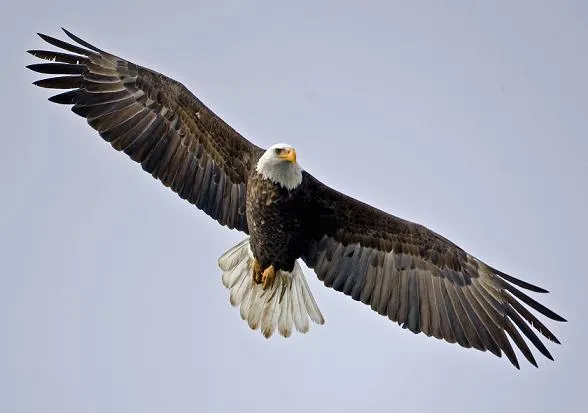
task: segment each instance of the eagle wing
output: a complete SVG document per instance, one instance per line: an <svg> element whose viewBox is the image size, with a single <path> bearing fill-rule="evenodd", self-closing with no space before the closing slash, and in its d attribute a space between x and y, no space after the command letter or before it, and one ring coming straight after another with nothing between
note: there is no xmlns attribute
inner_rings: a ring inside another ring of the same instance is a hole
<svg viewBox="0 0 588 413"><path fill-rule="evenodd" d="M141 165L143 169L169 187L180 196L204 211L222 225L248 232L245 210L246 186L250 170L263 151L243 137L210 110L182 84L161 74L118 57L93 46L63 29L65 33L80 46L68 43L39 33L43 40L67 52L38 50L29 50L30 54L50 62L26 66L36 72L59 76L43 79L33 83L38 86L55 89L74 89L49 98L51 102L72 105L73 112L87 119L89 125L117 150L124 152Z"/></svg>
<svg viewBox="0 0 588 413"><path fill-rule="evenodd" d="M514 285L535 292L547 291L498 271L472 256L450 241L421 225L400 219L343 194L323 184L305 172L303 180L306 184L307 206L305 217L308 230L308 243L302 258L324 284L370 306L373 310L415 333L421 332L466 347L491 352L500 357L503 351L513 365L519 368L517 358L508 339L507 334L531 364L538 366L522 334L547 358L554 359L531 326L549 340L559 344L558 338L528 310L527 306L554 320L565 322L563 318L528 296Z"/></svg>

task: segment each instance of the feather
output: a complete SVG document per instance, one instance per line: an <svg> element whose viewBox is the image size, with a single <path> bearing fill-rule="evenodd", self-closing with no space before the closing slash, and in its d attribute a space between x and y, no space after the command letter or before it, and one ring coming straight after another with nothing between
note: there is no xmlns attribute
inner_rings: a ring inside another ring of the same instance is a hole
<svg viewBox="0 0 588 413"><path fill-rule="evenodd" d="M33 82L34 85L41 87L55 89L66 89L79 88L84 85L84 81L82 76L59 76L57 77L43 79Z"/></svg>
<svg viewBox="0 0 588 413"><path fill-rule="evenodd" d="M519 364L513 349L505 334L504 325L504 317L501 317L496 309L492 304L492 298L477 282L473 282L469 289L478 302L483 307L484 312L480 312L481 316L485 314L489 317L488 323L492 323L495 328L489 329L497 343L510 361L518 370Z"/></svg>
<svg viewBox="0 0 588 413"><path fill-rule="evenodd" d="M456 290L461 288L447 281L446 281L445 285L452 306L455 312L457 320L459 323L460 329L463 333L468 347L473 347L479 350L485 350L485 348L481 342L469 317L459 298Z"/></svg>
<svg viewBox="0 0 588 413"><path fill-rule="evenodd" d="M341 291L415 333L422 331L427 335L483 351L487 350L500 357L503 351L515 367L519 365L508 335L531 363L536 363L521 334L525 335L545 357L551 358L551 354L530 327L534 327L551 341L559 343L556 337L528 310L527 306L556 321L566 321L562 317L516 288L515 285L534 292L545 293L544 289L506 274L481 262L447 239L421 225L401 219L350 197L327 186L305 171L302 178L305 185L305 217L311 221L308 225L308 246L300 255L326 285ZM356 246L353 254L348 253L350 246Z"/></svg>
<svg viewBox="0 0 588 413"><path fill-rule="evenodd" d="M247 299L253 288L253 278L247 274L242 277L240 282L236 286L231 289L230 301L233 306L239 306Z"/></svg>
<svg viewBox="0 0 588 413"><path fill-rule="evenodd" d="M267 296L266 295L270 293L265 290L264 291L258 283L253 287L255 293L251 295L251 299L249 305L248 314L249 316L247 320L248 324L251 329L256 330L260 327L261 317L262 312L266 301Z"/></svg>
<svg viewBox="0 0 588 413"><path fill-rule="evenodd" d="M84 66L79 64L59 63L42 63L38 64L33 64L26 66L29 69L39 73L48 74L79 75L82 74L86 70Z"/></svg>
<svg viewBox="0 0 588 413"><path fill-rule="evenodd" d="M221 120L181 84L161 74L115 56L64 30L65 34L79 46L39 33L39 37L62 51L29 50L30 54L47 62L29 65L30 70L52 76L33 82L39 87L55 89L73 89L49 98L56 103L73 105L72 112L88 119L90 126L96 129L106 141L111 142L114 149L123 150L146 171L177 192L182 188L192 192L184 197L222 224L248 232L245 208L244 184L263 150L250 142ZM209 175L211 170L206 167L201 186L183 185L194 181L198 169L188 167L196 143L206 150L201 158L214 165L213 178ZM227 202L234 186L242 194L233 201L237 205Z"/></svg>
<svg viewBox="0 0 588 413"><path fill-rule="evenodd" d="M86 66L89 64L90 60L86 57L64 53L52 51L36 50L28 50L27 52L32 55L38 58L54 62L59 62L72 64Z"/></svg>
<svg viewBox="0 0 588 413"><path fill-rule="evenodd" d="M435 276L425 276L425 284L427 285L427 289L429 301L431 325L431 335L439 339L444 337L442 332L441 325L441 304L438 300L435 293L435 288L433 284Z"/></svg>
<svg viewBox="0 0 588 413"><path fill-rule="evenodd" d="M302 333L306 333L309 329L308 316L306 309L299 282L293 282L292 291L292 295L293 299L292 303L294 308L294 324L297 330Z"/></svg>
<svg viewBox="0 0 588 413"><path fill-rule="evenodd" d="M286 338L290 336L292 332L293 324L291 298L292 293L291 291L292 285L289 278L285 277L282 286L280 293L280 314L278 322L278 330L281 335Z"/></svg>
<svg viewBox="0 0 588 413"><path fill-rule="evenodd" d="M497 356L501 358L501 347L499 343L501 342L500 331L496 325L492 321L482 306L472 292L470 287L463 288L463 293L467 302L471 307L473 312L476 316L481 324L478 330L481 337L483 337L484 342L487 349Z"/></svg>
<svg viewBox="0 0 588 413"><path fill-rule="evenodd" d="M379 252L381 251L373 250L369 262L365 278L364 284L361 289L359 297L360 301L365 304L370 304L376 278L378 277L377 272L381 270L378 257L383 253Z"/></svg>
<svg viewBox="0 0 588 413"><path fill-rule="evenodd" d="M457 316L456 311L453 305L449 296L448 289L453 288L452 284L445 279L444 281L440 283L442 297L444 302L452 332L455 334L455 338L458 344L462 345L461 346L469 348L471 346L466 337L462 327Z"/></svg>
<svg viewBox="0 0 588 413"><path fill-rule="evenodd" d="M545 337L554 342L560 345L560 343L556 336L542 323L531 313L517 301L509 294L506 294L507 301L516 311Z"/></svg>
<svg viewBox="0 0 588 413"><path fill-rule="evenodd" d="M359 298L359 294L361 290L361 285L363 284L369 263L369 259L372 251L371 248L363 248L358 245L354 246L358 251L355 256L352 267L350 269L343 288L343 293L350 296L357 301Z"/></svg>
<svg viewBox="0 0 588 413"><path fill-rule="evenodd" d="M506 305L506 313L508 317L514 321L514 322L523 333L544 356L553 361L553 357L544 345L533 331L525 322L518 313L516 313L510 305Z"/></svg>
<svg viewBox="0 0 588 413"><path fill-rule="evenodd" d="M524 340L519 332L508 318L504 318L504 328L513 341L526 358L533 366L538 367L537 363L530 349Z"/></svg>
<svg viewBox="0 0 588 413"><path fill-rule="evenodd" d="M512 286L507 284L505 289L525 303L542 314L551 319L557 321L566 321L564 318L554 312L538 302L519 290Z"/></svg>
<svg viewBox="0 0 588 413"><path fill-rule="evenodd" d="M90 51L68 43L44 34L38 33L39 36L48 43L59 48L81 55L89 56L90 57L96 54Z"/></svg>
<svg viewBox="0 0 588 413"><path fill-rule="evenodd" d="M261 329L263 336L269 339L277 327L279 316L279 310L280 308L278 304L281 286L283 277L277 277L274 281L274 285L270 292L266 291L268 297L263 308L261 318Z"/></svg>
<svg viewBox="0 0 588 413"><path fill-rule="evenodd" d="M418 293L419 299L417 305L419 305L419 328L425 335L430 336L432 335L431 308L432 301L428 290L428 286L426 276L421 269L417 269L416 272L417 287L419 291Z"/></svg>
<svg viewBox="0 0 588 413"><path fill-rule="evenodd" d="M406 321L408 311L409 297L409 278L408 269L401 269L393 278L396 282L395 288L388 305L388 316L392 321L396 321L400 325L404 324Z"/></svg>
<svg viewBox="0 0 588 413"><path fill-rule="evenodd" d="M411 269L408 273L408 299L406 303L406 310L404 309L405 305L401 305L400 310L402 314L406 313L406 322L406 326L411 332L418 333L421 331L419 327L420 321L419 294L417 269Z"/></svg>
<svg viewBox="0 0 588 413"><path fill-rule="evenodd" d="M443 279L440 277L433 277L433 285L434 289L435 299L437 303L440 320L441 333L443 338L447 341L451 343L455 343L456 341L455 335L453 331L451 326L449 313L448 306L442 292L442 288L444 283Z"/></svg>
<svg viewBox="0 0 588 413"><path fill-rule="evenodd" d="M231 248L222 255L218 260L218 264L221 269L225 272L230 270L246 257L250 255L249 242L249 238L246 238Z"/></svg>
<svg viewBox="0 0 588 413"><path fill-rule="evenodd" d="M372 301L372 308L381 315L387 315L391 320L395 320L398 307L398 295L400 291L399 286L399 275L395 275L395 268L396 264L395 259L395 253L392 251L384 255L384 259L382 271L378 273L374 287L374 294L379 295L379 300L375 301Z"/></svg>
<svg viewBox="0 0 588 413"><path fill-rule="evenodd" d="M101 54L105 54L106 52L92 45L78 37L64 28L62 28L65 34L77 43L89 49Z"/></svg>
<svg viewBox="0 0 588 413"><path fill-rule="evenodd" d="M166 149L169 145L169 141L174 138L174 131L167 129L164 133L160 139L156 141L154 146L149 154L145 158L141 163L142 168L153 175L157 169L166 152Z"/></svg>
<svg viewBox="0 0 588 413"><path fill-rule="evenodd" d="M332 288L336 291L342 291L357 260L361 254L361 250L353 244L349 244L345 249L342 255L342 264L340 268L335 275L333 281Z"/></svg>
<svg viewBox="0 0 588 413"><path fill-rule="evenodd" d="M324 324L324 319L316 302L311 292L301 267L296 261L291 277L295 282L299 284L299 289L301 293L306 310L311 320L317 324L321 325Z"/></svg>
<svg viewBox="0 0 588 413"><path fill-rule="evenodd" d="M231 305L240 307L241 318L247 322L251 329L255 330L259 328L265 337L270 337L277 328L280 335L287 337L291 335L293 325L299 332L306 333L309 329L308 317L316 324L324 324L324 319L309 288L300 265L296 262L292 272L278 271L274 282L268 289L263 290L261 285L252 281L251 262L253 256L249 243L248 237L223 254L217 261L222 272L222 281L224 286L229 289Z"/></svg>

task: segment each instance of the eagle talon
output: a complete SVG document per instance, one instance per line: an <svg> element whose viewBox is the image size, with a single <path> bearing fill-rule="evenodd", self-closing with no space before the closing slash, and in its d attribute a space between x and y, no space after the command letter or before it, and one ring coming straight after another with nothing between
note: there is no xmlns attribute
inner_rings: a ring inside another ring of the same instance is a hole
<svg viewBox="0 0 588 413"><path fill-rule="evenodd" d="M262 271L260 262L258 260L254 258L251 267L252 265L252 271L253 281L257 284L263 283L262 282Z"/></svg>
<svg viewBox="0 0 588 413"><path fill-rule="evenodd" d="M264 290L271 286L276 276L275 268L271 265L263 271L262 278L262 283L263 283L262 287Z"/></svg>

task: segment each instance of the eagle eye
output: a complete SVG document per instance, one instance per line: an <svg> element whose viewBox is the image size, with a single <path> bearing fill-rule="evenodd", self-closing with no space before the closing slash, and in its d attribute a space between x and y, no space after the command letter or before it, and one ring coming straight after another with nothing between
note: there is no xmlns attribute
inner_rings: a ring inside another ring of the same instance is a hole
<svg viewBox="0 0 588 413"><path fill-rule="evenodd" d="M282 149L280 148L276 148L275 151L275 153L279 155L281 153Z"/></svg>

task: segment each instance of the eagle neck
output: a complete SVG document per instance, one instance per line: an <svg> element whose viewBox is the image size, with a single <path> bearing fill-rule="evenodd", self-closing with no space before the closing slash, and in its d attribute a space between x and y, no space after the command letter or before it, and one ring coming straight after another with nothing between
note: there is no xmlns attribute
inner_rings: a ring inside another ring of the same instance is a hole
<svg viewBox="0 0 588 413"><path fill-rule="evenodd" d="M302 181L302 168L295 162L275 161L271 159L266 159L262 156L258 162L255 170L264 178L288 190L292 190L298 187Z"/></svg>

